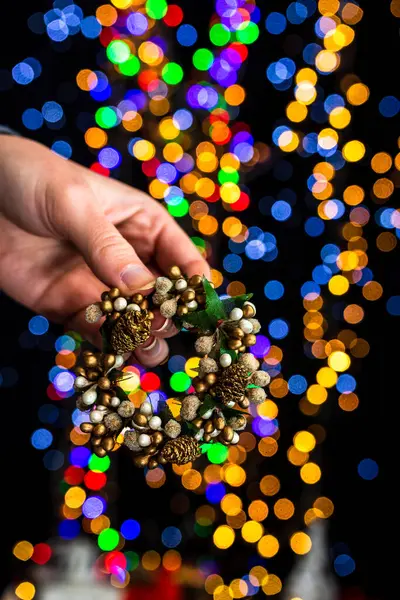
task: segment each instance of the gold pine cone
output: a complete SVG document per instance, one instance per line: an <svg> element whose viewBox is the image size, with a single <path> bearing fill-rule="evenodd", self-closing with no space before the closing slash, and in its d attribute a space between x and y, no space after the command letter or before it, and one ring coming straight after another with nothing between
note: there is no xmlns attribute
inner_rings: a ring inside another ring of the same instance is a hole
<svg viewBox="0 0 400 600"><path fill-rule="evenodd" d="M114 352L119 353L131 352L146 341L150 336L151 321L147 310L143 309L140 312L132 310L125 313L118 319L111 332L110 342Z"/></svg>
<svg viewBox="0 0 400 600"><path fill-rule="evenodd" d="M183 435L175 439L168 441L160 452L160 457L170 463L181 465L191 462L200 456L201 453L198 441L194 438L186 435Z"/></svg>
<svg viewBox="0 0 400 600"><path fill-rule="evenodd" d="M222 370L217 376L218 378L216 383L210 390L211 394L224 404L227 404L232 401L237 402L243 397L248 383L249 377L248 371L244 366L239 363L236 363Z"/></svg>

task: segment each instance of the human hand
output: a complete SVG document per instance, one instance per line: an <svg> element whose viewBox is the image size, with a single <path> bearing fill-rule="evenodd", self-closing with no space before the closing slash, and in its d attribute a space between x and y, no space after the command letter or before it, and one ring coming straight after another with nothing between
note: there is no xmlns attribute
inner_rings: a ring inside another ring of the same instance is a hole
<svg viewBox="0 0 400 600"><path fill-rule="evenodd" d="M144 193L119 182L101 176L70 161L66 161L42 145L23 138L0 135L0 278L2 289L15 300L56 322L64 323L68 328L76 330L96 344L100 344L97 328L84 320L84 307L98 300L106 286L119 288L123 294L151 291L156 273L165 273L170 265L177 264L189 276L196 274L209 275L209 267L189 238L161 205ZM155 366L168 356L168 348L164 338L174 334L176 328L157 313L152 325L156 335L147 342L150 349L141 348L136 351L136 358L146 366Z"/></svg>

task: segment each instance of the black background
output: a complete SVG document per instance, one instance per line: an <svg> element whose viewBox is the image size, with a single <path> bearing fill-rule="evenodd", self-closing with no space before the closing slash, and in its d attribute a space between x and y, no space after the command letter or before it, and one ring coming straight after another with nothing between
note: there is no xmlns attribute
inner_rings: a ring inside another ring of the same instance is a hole
<svg viewBox="0 0 400 600"><path fill-rule="evenodd" d="M343 413L332 398L319 415L329 434L322 448L323 476L320 492L332 498L335 505L334 517L330 520L330 543L333 558L338 544L345 544L356 563L355 573L339 583L349 589L361 588L369 597L384 598L384 588L396 591L395 573L389 567L389 545L399 518L397 496L392 486L397 485L396 444L397 365L400 328L396 317L390 317L385 310L385 299L400 292L398 252L382 253L376 249L375 238L379 230L372 220L365 230L369 245L370 268L384 288L384 299L366 306L366 318L355 330L372 345L367 359L354 360L350 372L357 377L360 406L354 413ZM47 374L54 362L54 339L62 330L56 327L32 349L23 350L18 341L32 314L2 295L0 299L0 368L10 366L16 369L20 378L11 388L0 388L3 456L1 460L1 580L2 586L21 574L21 563L12 560L12 545L23 538L37 544L55 533L58 500L57 478L44 469L41 453L33 449L28 438L39 425L37 410L46 400ZM273 166L280 157L275 150L273 162L248 183L254 205L242 215L247 226L255 224L277 236L280 255L273 263L246 262L238 277L254 292L267 322L275 316L284 316L291 324L290 335L280 344L284 352L283 370L286 380L291 374L302 373L311 381L318 366L303 354L303 311L299 288L311 275L324 239L341 244L340 223L330 222L322 238L311 239L304 234L303 221L315 213L315 202L309 199L306 184L314 159L305 160L295 155L285 157L294 167L293 177L284 184L273 177ZM43 74L26 88L16 85L0 95L0 121L29 136L21 122L21 113L28 107L39 107L47 100L59 100L65 109L67 124L59 133L42 128L30 136L48 145L61 135L72 140L74 159L88 166L93 161L76 121L80 112L94 113L97 104L74 86L75 75L80 68L95 68L99 43L78 36L61 45L30 32L25 22L33 10L47 11L51 3L42 1L34 4L3 4L0 43L0 68L9 70L27 56L35 56L43 65ZM373 3L365 9L363 20L356 27L356 43L344 51L341 70L323 81L326 94L340 91L339 82L343 72L355 72L371 89L370 101L353 111L355 116L346 134L367 144L367 157L360 166L346 166L339 174L337 195L349 183L358 183L368 190L374 181L368 161L377 150L396 154L397 136L392 119L383 119L377 111L381 97L395 93L399 44L399 26L386 3ZM266 66L283 55L300 58L295 48L315 40L310 19L303 26L290 26L282 36L266 36L263 25L261 38L250 47L250 57L242 80L248 94L240 119L250 124L257 139L271 145L272 128L282 117L291 92L276 92L264 76ZM161 528L174 521L166 515L171 494L179 493L179 480L174 478L160 490L152 491L141 483L142 473L133 472L126 457L121 457L113 470L121 490L117 521L132 515L132 506L140 496L141 519L147 526L142 547L156 548ZM298 195L291 224L281 224L257 212L258 199L266 195L275 196L282 187L291 187ZM283 446L287 448L292 435L305 421L291 395L280 402L280 422ZM273 469L281 478L287 495L302 506L303 499L297 478L283 455L274 459ZM185 0L186 22L195 24L200 34L199 46L204 44L213 3L202 1L200 10ZM268 279L278 279L284 283L286 292L278 307L263 300L263 286ZM366 456L378 461L379 477L370 483L357 476L358 462ZM128 157L118 175L126 181L144 188L144 177ZM224 554L216 552L231 578L247 571L242 551L228 564ZM213 551L211 545L193 538L184 553L195 560L198 555ZM213 264L219 269L227 247L222 237L214 243ZM278 556L277 571L282 577L291 565L291 552L284 549ZM269 471L271 463L259 465L259 475L249 459L249 480ZM268 10L261 1L263 20L270 10L283 10L282 2L268 2ZM360 302L360 290L351 290L347 299ZM202 501L191 494L189 513ZM331 319L333 334L345 326ZM85 1L85 15L98 4ZM64 445L62 427L58 434L60 448ZM155 506L155 513L145 508L151 501ZM71 403L65 402L65 420ZM70 93L72 102L65 102L66 92ZM176 515L175 524L183 523L181 516ZM301 510L297 522L301 527Z"/></svg>

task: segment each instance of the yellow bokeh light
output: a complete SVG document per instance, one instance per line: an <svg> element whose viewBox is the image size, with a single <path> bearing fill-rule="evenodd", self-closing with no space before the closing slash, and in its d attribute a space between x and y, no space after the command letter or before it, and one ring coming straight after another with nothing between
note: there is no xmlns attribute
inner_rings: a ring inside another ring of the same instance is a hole
<svg viewBox="0 0 400 600"><path fill-rule="evenodd" d="M321 469L317 464L313 463L307 463L301 467L300 472L301 479L308 484L315 484L320 480L321 476Z"/></svg>
<svg viewBox="0 0 400 600"><path fill-rule="evenodd" d="M215 531L213 535L213 541L215 546L221 549L226 549L230 547L233 543L235 539L235 533L233 529L227 525L220 525Z"/></svg>
<svg viewBox="0 0 400 600"><path fill-rule="evenodd" d="M270 437L264 437L259 441L258 445L258 449L259 453L263 456L271 457L272 456L277 452L278 448L278 444L275 439L274 439Z"/></svg>
<svg viewBox="0 0 400 600"><path fill-rule="evenodd" d="M227 182L222 184L220 188L220 194L223 201L229 204L235 203L239 199L241 192L239 186L232 182Z"/></svg>
<svg viewBox="0 0 400 600"><path fill-rule="evenodd" d="M295 509L293 502L286 498L280 498L274 505L274 513L277 518L281 520L289 520L294 514Z"/></svg>
<svg viewBox="0 0 400 600"><path fill-rule="evenodd" d="M244 88L239 85L235 84L228 87L225 91L224 95L226 102L232 106L236 106L240 105L244 101L246 94Z"/></svg>
<svg viewBox="0 0 400 600"><path fill-rule="evenodd" d="M299 451L296 447L292 446L288 449L287 454L287 456L290 463L296 466L300 466L307 462L310 453L306 452Z"/></svg>
<svg viewBox="0 0 400 600"><path fill-rule="evenodd" d="M307 106L296 101L292 101L287 107L286 110L286 114L289 119L294 122L300 122L304 120L307 116L308 112Z"/></svg>
<svg viewBox="0 0 400 600"><path fill-rule="evenodd" d="M298 84L303 81L306 81L310 83L314 86L316 85L318 78L317 74L313 69L309 68L303 68L298 71L295 78L297 84Z"/></svg>
<svg viewBox="0 0 400 600"><path fill-rule="evenodd" d="M243 468L238 465L229 465L225 470L224 474L224 478L227 483L232 486L237 487L241 486L246 480L246 472Z"/></svg>
<svg viewBox="0 0 400 600"><path fill-rule="evenodd" d="M317 92L314 86L311 82L307 81L302 81L295 87L295 97L298 102L302 104L308 105L314 102L317 96Z"/></svg>
<svg viewBox="0 0 400 600"><path fill-rule="evenodd" d="M363 189L357 185L350 185L345 189L343 194L343 198L346 203L351 206L356 206L363 202L365 194Z"/></svg>
<svg viewBox="0 0 400 600"><path fill-rule="evenodd" d="M216 574L210 574L206 579L204 585L205 590L208 594L212 595L217 588L223 585L223 580L221 576Z"/></svg>
<svg viewBox="0 0 400 600"><path fill-rule="evenodd" d="M200 361L200 357L192 357L186 361L185 366L185 370L186 374L190 376L192 378L196 377L199 373L194 369L198 369Z"/></svg>
<svg viewBox="0 0 400 600"><path fill-rule="evenodd" d="M197 489L201 485L202 479L201 474L197 470L193 469L189 469L182 474L182 484L186 489L193 490Z"/></svg>
<svg viewBox="0 0 400 600"><path fill-rule="evenodd" d="M154 551L155 550L151 550L145 552L142 557L142 565L145 570L150 571L155 571L160 566L161 562L161 558L158 552Z"/></svg>
<svg viewBox="0 0 400 600"><path fill-rule="evenodd" d="M384 152L376 153L371 160L371 166L373 170L377 173L381 174L387 172L392 166L393 161L389 154Z"/></svg>
<svg viewBox="0 0 400 600"><path fill-rule="evenodd" d="M360 160L364 157L366 150L365 145L361 141L357 140L353 140L348 142L343 146L342 153L344 158L349 162L356 162Z"/></svg>
<svg viewBox="0 0 400 600"><path fill-rule="evenodd" d="M279 594L282 589L282 583L280 579L277 575L270 573L267 578L262 587L263 593L268 596L273 595Z"/></svg>
<svg viewBox="0 0 400 600"><path fill-rule="evenodd" d="M335 107L330 113L329 117L329 121L332 126L338 129L342 129L348 126L351 120L351 114L349 110L344 107Z"/></svg>
<svg viewBox="0 0 400 600"><path fill-rule="evenodd" d="M259 541L257 547L258 551L260 555L266 558L270 558L276 555L279 549L279 543L277 538L272 535L264 535Z"/></svg>
<svg viewBox="0 0 400 600"><path fill-rule="evenodd" d="M35 586L30 582L21 582L17 587L15 591L15 596L21 600L31 600L34 598L36 591Z"/></svg>
<svg viewBox="0 0 400 600"><path fill-rule="evenodd" d="M295 151L299 144L299 136L294 132L290 130L286 130L279 136L278 140L278 144L281 149L286 152L290 152Z"/></svg>
<svg viewBox="0 0 400 600"><path fill-rule="evenodd" d="M300 431L296 433L293 439L293 442L296 449L302 452L310 452L314 449L316 444L316 440L313 434L307 431Z"/></svg>
<svg viewBox="0 0 400 600"><path fill-rule="evenodd" d="M260 500L255 500L249 505L248 512L249 516L252 520L257 521L263 521L268 515L269 510L267 505L264 501Z"/></svg>
<svg viewBox="0 0 400 600"><path fill-rule="evenodd" d="M222 228L223 232L229 237L233 238L240 234L242 230L242 224L241 222L238 218L234 217L228 217L223 221Z"/></svg>
<svg viewBox="0 0 400 600"><path fill-rule="evenodd" d="M337 266L343 271L350 271L356 269L359 263L358 255L354 252L350 251L341 252L337 258Z"/></svg>
<svg viewBox="0 0 400 600"><path fill-rule="evenodd" d="M30 542L26 541L20 541L14 546L13 551L14 556L18 559L22 561L26 561L30 559L32 557L34 549L32 544Z"/></svg>
<svg viewBox="0 0 400 600"><path fill-rule="evenodd" d="M260 484L260 489L263 494L268 496L272 496L278 493L280 488L280 483L277 477L270 475L266 475L261 479Z"/></svg>
<svg viewBox="0 0 400 600"><path fill-rule="evenodd" d="M334 507L333 503L329 498L325 497L320 497L315 500L313 506L316 510L320 511L323 516L323 518L328 518L332 515L334 511Z"/></svg>
<svg viewBox="0 0 400 600"><path fill-rule="evenodd" d="M319 71L323 73L329 73L334 71L338 67L340 63L340 59L339 55L335 52L328 50L321 50L317 55L315 61L316 66Z"/></svg>
<svg viewBox="0 0 400 600"><path fill-rule="evenodd" d="M245 523L242 528L241 532L244 540L250 543L254 543L258 541L262 536L264 532L264 528L261 523L251 520Z"/></svg>
<svg viewBox="0 0 400 600"><path fill-rule="evenodd" d="M232 516L238 515L241 512L243 504L241 499L234 494L226 494L221 501L221 508L225 514Z"/></svg>
<svg viewBox="0 0 400 600"><path fill-rule="evenodd" d="M324 403L327 399L328 394L327 393L326 388L318 384L313 384L308 388L307 393L307 399L311 404L316 405L320 405Z"/></svg>
<svg viewBox="0 0 400 600"><path fill-rule="evenodd" d="M328 359L328 363L331 368L338 372L342 372L346 371L349 367L351 362L349 355L344 352L336 351L329 355Z"/></svg>
<svg viewBox="0 0 400 600"><path fill-rule="evenodd" d="M85 501L86 497L85 490L77 486L72 486L65 494L65 504L70 508L78 508L82 506Z"/></svg>
<svg viewBox="0 0 400 600"><path fill-rule="evenodd" d="M311 538L306 533L302 532L296 532L290 539L290 545L293 551L294 552L299 555L303 555L307 553L311 550L312 544Z"/></svg>
<svg viewBox="0 0 400 600"><path fill-rule="evenodd" d="M348 280L344 276L340 275L335 275L328 281L328 287L331 293L335 295L341 295L345 294L348 290L350 285Z"/></svg>
<svg viewBox="0 0 400 600"><path fill-rule="evenodd" d="M163 138L168 140L172 140L178 137L180 133L179 129L175 126L172 118L166 117L160 122L159 126L159 130L160 134Z"/></svg>
<svg viewBox="0 0 400 600"><path fill-rule="evenodd" d="M230 597L237 599L243 598L247 595L248 591L248 587L245 581L241 579L233 579L229 587Z"/></svg>
<svg viewBox="0 0 400 600"><path fill-rule="evenodd" d="M364 84L360 83L355 83L349 87L346 93L347 101L352 105L357 106L361 105L367 101L369 97L370 92L368 87Z"/></svg>
<svg viewBox="0 0 400 600"><path fill-rule="evenodd" d="M316 377L318 384L326 388L330 388L334 386L337 382L338 377L336 372L332 369L328 367L322 367L318 372Z"/></svg>
<svg viewBox="0 0 400 600"><path fill-rule="evenodd" d="M133 153L135 157L139 160L146 161L151 160L155 155L155 145L150 142L146 140L138 140L133 147Z"/></svg>

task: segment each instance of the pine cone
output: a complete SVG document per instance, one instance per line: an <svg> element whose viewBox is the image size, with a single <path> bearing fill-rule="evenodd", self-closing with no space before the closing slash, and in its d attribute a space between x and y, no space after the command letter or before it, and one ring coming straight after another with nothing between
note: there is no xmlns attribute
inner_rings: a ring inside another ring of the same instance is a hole
<svg viewBox="0 0 400 600"><path fill-rule="evenodd" d="M224 404L227 404L232 401L237 402L243 397L249 378L248 371L241 363L236 363L224 369L221 373L217 375L218 378L216 383L210 390L211 394Z"/></svg>
<svg viewBox="0 0 400 600"><path fill-rule="evenodd" d="M187 435L183 435L175 439L168 441L160 452L160 456L168 462L177 464L178 465L183 465L196 459L201 454L199 445L196 439Z"/></svg>
<svg viewBox="0 0 400 600"><path fill-rule="evenodd" d="M137 311L133 310L125 313L118 319L111 332L110 342L114 352L120 353L131 352L146 341L150 336L151 321L148 315L148 310Z"/></svg>

